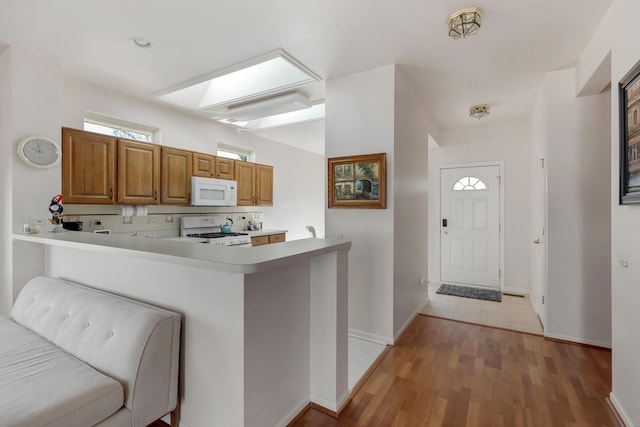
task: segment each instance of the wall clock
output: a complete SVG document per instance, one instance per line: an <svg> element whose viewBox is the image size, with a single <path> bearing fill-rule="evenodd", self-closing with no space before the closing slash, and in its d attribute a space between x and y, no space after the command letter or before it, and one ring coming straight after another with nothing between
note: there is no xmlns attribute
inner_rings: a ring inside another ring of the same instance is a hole
<svg viewBox="0 0 640 427"><path fill-rule="evenodd" d="M27 165L38 168L48 168L57 165L61 159L61 150L58 144L49 138L41 136L29 136L20 141L17 148L17 154Z"/></svg>

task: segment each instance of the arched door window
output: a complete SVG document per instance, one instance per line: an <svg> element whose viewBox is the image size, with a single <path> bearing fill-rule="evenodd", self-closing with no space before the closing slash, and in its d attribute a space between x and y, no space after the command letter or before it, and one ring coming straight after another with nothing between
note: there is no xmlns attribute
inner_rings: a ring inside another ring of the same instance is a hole
<svg viewBox="0 0 640 427"><path fill-rule="evenodd" d="M467 176L460 179L455 183L453 187L453 191L480 190L486 190L487 188L485 182L480 179L476 177L471 176Z"/></svg>

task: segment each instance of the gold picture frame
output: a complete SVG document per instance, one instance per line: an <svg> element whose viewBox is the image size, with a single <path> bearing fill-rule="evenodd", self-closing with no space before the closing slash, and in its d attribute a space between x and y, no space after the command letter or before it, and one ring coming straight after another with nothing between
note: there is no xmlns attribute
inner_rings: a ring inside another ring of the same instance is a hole
<svg viewBox="0 0 640 427"><path fill-rule="evenodd" d="M335 208L386 209L386 153L372 154L332 158L328 158L328 208Z"/></svg>

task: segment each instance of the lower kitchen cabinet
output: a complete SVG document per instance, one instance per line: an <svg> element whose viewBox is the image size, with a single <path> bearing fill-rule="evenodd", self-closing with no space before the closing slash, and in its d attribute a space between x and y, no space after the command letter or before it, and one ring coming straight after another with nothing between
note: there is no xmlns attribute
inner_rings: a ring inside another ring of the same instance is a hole
<svg viewBox="0 0 640 427"><path fill-rule="evenodd" d="M252 246L259 246L263 245L277 243L286 241L286 237L285 233L278 233L276 234L253 236L251 239Z"/></svg>

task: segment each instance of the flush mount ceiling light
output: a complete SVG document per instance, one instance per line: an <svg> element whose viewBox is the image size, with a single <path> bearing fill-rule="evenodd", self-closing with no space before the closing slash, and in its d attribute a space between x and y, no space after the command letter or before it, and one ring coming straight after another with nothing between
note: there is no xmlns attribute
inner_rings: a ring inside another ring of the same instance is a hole
<svg viewBox="0 0 640 427"><path fill-rule="evenodd" d="M150 41L144 38L135 36L129 38L129 42L133 45L140 48L150 48L152 45Z"/></svg>
<svg viewBox="0 0 640 427"><path fill-rule="evenodd" d="M478 104L480 105L475 105L470 107L469 114L470 117L474 117L475 118L480 119L490 114L490 105L486 104Z"/></svg>
<svg viewBox="0 0 640 427"><path fill-rule="evenodd" d="M474 34L480 29L482 12L478 7L470 7L459 10L451 15L448 20L449 36L454 39L465 38Z"/></svg>
<svg viewBox="0 0 640 427"><path fill-rule="evenodd" d="M310 83L319 82L321 78L284 51L279 49L207 75L199 77L154 95L161 100L194 111L214 113L215 118L233 118L237 120L246 120L248 116L240 117L240 112L244 113L250 110L256 111L263 116L286 112L276 108L280 103L290 105L298 103L298 108L308 108L312 103L299 100L299 94L291 97L291 90ZM267 112L267 108L273 108L272 112Z"/></svg>

